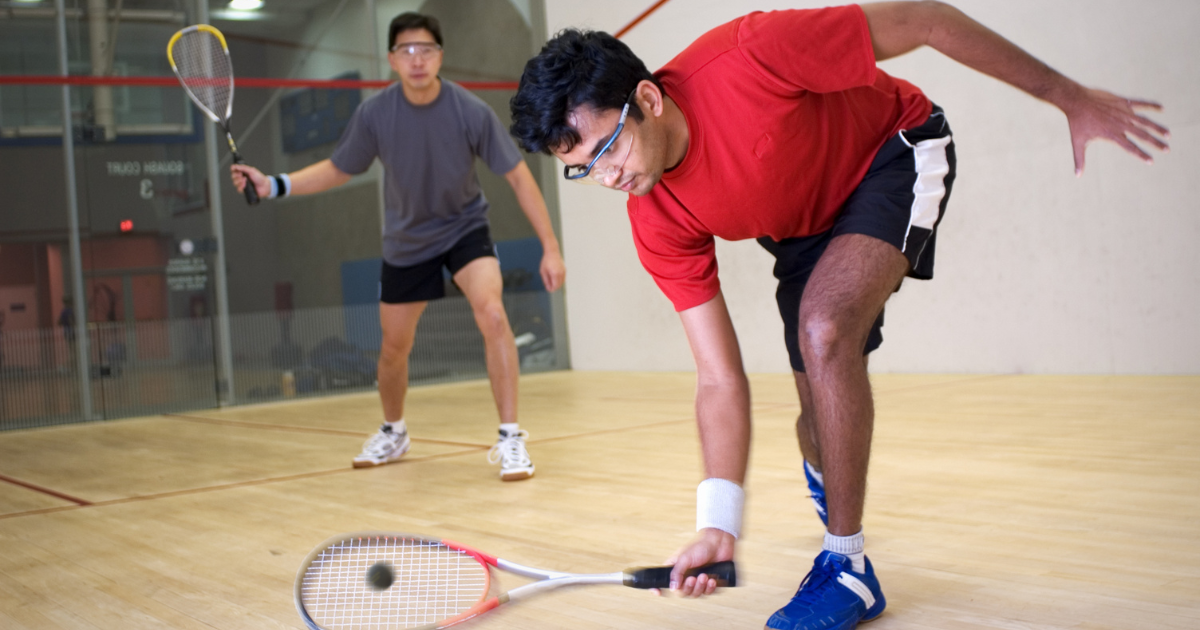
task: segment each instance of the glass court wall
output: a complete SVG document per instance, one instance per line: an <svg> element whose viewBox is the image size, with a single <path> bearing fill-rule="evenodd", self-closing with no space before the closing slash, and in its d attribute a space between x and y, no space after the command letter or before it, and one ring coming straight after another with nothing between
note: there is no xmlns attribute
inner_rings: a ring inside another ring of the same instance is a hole
<svg viewBox="0 0 1200 630"><path fill-rule="evenodd" d="M236 78L257 80L235 90L232 130L244 159L268 173L292 171L329 157L353 108L392 76L382 53L387 24L398 13L414 9L440 18L446 43L442 76L470 87L508 124L507 102L541 31L540 3L516 0L268 0L259 12L232 12L227 1L183 0L0 0L0 296L0 430L373 390L380 336L377 296L382 208L380 166L329 192L247 205L228 180L229 151L175 81L166 58L166 42L182 26L207 21L223 31L229 44ZM561 294L547 295L538 276L541 247L505 181L478 163L504 279L506 303L524 373L568 367ZM483 343L466 300L447 280L448 298L429 304L418 329L410 370L413 385L486 377ZM555 167L541 156L525 156L552 205ZM320 84L330 78L363 82L334 90Z"/></svg>

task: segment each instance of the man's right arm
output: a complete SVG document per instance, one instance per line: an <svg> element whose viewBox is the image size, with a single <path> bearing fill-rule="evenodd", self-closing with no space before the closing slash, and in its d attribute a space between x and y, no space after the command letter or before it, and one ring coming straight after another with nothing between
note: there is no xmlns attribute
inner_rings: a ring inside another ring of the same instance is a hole
<svg viewBox="0 0 1200 630"><path fill-rule="evenodd" d="M325 191L341 185L350 180L353 176L338 169L331 160L327 159L311 165L288 175L291 182L290 195L309 194ZM249 178L261 198L269 198L272 187L271 178L252 166L244 164L232 164L231 171L234 186L241 192Z"/></svg>
<svg viewBox="0 0 1200 630"><path fill-rule="evenodd" d="M751 429L749 384L745 374L736 335L722 294L718 292L716 296L706 303L681 312L680 316L695 359L698 379L695 405L706 479L725 480L717 483L744 485L749 453ZM683 573L689 568L733 558L737 533L706 526L693 541L675 554L670 563L675 565L671 580L684 596L696 597L712 593L716 587L715 581L708 580L701 582L692 578L682 579ZM741 523L740 504L736 514L719 514L715 520L730 520Z"/></svg>

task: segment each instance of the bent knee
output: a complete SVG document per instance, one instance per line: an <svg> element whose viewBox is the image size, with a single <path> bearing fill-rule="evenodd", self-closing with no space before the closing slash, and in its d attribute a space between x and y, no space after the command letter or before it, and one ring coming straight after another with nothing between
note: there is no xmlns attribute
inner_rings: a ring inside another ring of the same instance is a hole
<svg viewBox="0 0 1200 630"><path fill-rule="evenodd" d="M489 336L498 334L511 333L506 313L501 302L497 301L481 305L473 311L479 329L485 336Z"/></svg>
<svg viewBox="0 0 1200 630"><path fill-rule="evenodd" d="M868 330L860 330L861 327L853 325L842 318L829 313L806 313L802 311L799 324L799 342L806 364L831 360L843 355L854 356L861 355Z"/></svg>

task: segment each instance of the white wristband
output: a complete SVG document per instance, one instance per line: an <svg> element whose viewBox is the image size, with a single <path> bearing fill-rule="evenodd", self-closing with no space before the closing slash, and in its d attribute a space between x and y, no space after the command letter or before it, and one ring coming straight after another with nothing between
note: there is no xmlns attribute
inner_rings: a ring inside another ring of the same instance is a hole
<svg viewBox="0 0 1200 630"><path fill-rule="evenodd" d="M290 177L285 172L277 175L269 177L271 188L268 198L286 197L290 195L291 191L291 184Z"/></svg>
<svg viewBox="0 0 1200 630"><path fill-rule="evenodd" d="M737 483L721 478L710 478L701 482L697 489L697 531L707 528L720 529L738 538L741 530L745 495L743 489Z"/></svg>

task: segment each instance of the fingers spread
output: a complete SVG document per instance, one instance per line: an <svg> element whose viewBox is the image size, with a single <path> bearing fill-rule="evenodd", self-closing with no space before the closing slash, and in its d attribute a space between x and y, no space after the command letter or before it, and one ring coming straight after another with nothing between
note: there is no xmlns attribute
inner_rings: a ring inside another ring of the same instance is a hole
<svg viewBox="0 0 1200 630"><path fill-rule="evenodd" d="M1151 134L1142 128L1134 127L1128 131L1135 136L1153 145L1157 148L1164 151L1169 151L1168 145L1157 137Z"/></svg>
<svg viewBox="0 0 1200 630"><path fill-rule="evenodd" d="M1161 104L1153 101L1140 100L1136 99L1126 99L1126 102L1132 107L1143 107L1158 110L1162 110L1163 108Z"/></svg>
<svg viewBox="0 0 1200 630"><path fill-rule="evenodd" d="M1128 152L1138 157L1148 164L1153 164L1153 158L1139 147L1127 138L1123 137L1114 140L1123 148Z"/></svg>
<svg viewBox="0 0 1200 630"><path fill-rule="evenodd" d="M1169 138L1170 133L1168 128L1144 116L1139 115L1135 118L1141 125L1153 129L1164 137Z"/></svg>

